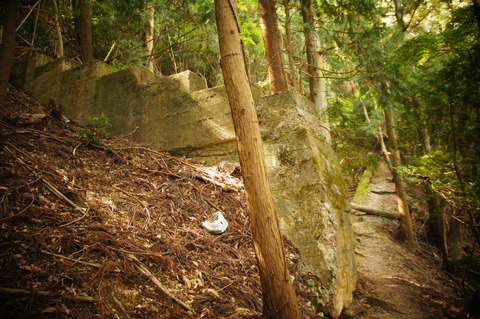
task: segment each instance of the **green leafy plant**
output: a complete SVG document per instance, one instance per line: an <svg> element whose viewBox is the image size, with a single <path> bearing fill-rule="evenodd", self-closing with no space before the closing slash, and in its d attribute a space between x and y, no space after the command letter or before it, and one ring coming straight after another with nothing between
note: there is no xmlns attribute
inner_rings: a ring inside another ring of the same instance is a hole
<svg viewBox="0 0 480 319"><path fill-rule="evenodd" d="M89 123L87 128L82 128L77 132L82 140L88 144L103 145L104 143L104 139L110 135L106 132L107 128L111 126L109 119L103 115L93 117L89 119Z"/></svg>
<svg viewBox="0 0 480 319"><path fill-rule="evenodd" d="M320 309L321 307L321 303L322 295L320 289L319 283L316 281L312 279L310 279L306 281L306 283L307 287L311 290L314 295L311 301L310 302L316 309Z"/></svg>

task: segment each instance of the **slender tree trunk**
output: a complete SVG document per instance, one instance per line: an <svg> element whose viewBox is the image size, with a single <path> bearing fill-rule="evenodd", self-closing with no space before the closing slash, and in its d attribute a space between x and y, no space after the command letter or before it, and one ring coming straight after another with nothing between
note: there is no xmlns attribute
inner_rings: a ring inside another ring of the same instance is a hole
<svg viewBox="0 0 480 319"><path fill-rule="evenodd" d="M440 196L428 185L425 187L428 198L428 207L429 215L428 219L429 231L431 235L434 240L436 246L441 252L443 261L445 266L448 267L449 261L449 256L447 244L447 233L445 215L445 209L442 204L442 200Z"/></svg>
<svg viewBox="0 0 480 319"><path fill-rule="evenodd" d="M377 133L372 133L379 143L381 148L381 152L385 159L387 165L390 171L392 170L392 166L389 154L385 144L384 135L382 129L380 125L378 125L376 129L377 129ZM362 104L363 110L364 110L364 114L369 125L372 125L372 123L366 107L365 104ZM375 100L374 99L375 110L377 110L377 104Z"/></svg>
<svg viewBox="0 0 480 319"><path fill-rule="evenodd" d="M453 216L450 218L448 235L447 236L447 242L449 254L449 258L450 262L456 262L460 261L463 257L463 252L462 248L463 242L463 229L462 222L459 221L455 215L455 213L452 213Z"/></svg>
<svg viewBox="0 0 480 319"><path fill-rule="evenodd" d="M293 47L293 43L291 31L291 25L290 4L290 0L284 0L285 17L286 43L287 54L288 58L289 70L288 76L290 85L295 91L298 91L298 87L295 75L295 67Z"/></svg>
<svg viewBox="0 0 480 319"><path fill-rule="evenodd" d="M395 127L393 113L388 107L384 111L385 119L387 130L388 138L391 145L390 153L392 154L392 173L396 190L396 194L399 212L401 233L408 249L415 252L416 247L410 213L407 201L407 196L405 183L402 175L398 171L398 169L401 164L400 152L398 148L398 139Z"/></svg>
<svg viewBox="0 0 480 319"><path fill-rule="evenodd" d="M8 89L9 81L9 77L13 59L15 46L16 28L17 19L18 1L16 0L11 0L0 6L0 13L3 15L2 19L3 25L0 48L0 142L1 140L5 105L5 101Z"/></svg>
<svg viewBox="0 0 480 319"><path fill-rule="evenodd" d="M155 21L154 16L155 10L152 4L151 3L147 3L146 9L148 16L147 22L147 26L145 32L145 47L147 52L148 58L147 57L148 62L147 66L150 71L154 72L155 70L154 61L154 57L150 55L152 55L154 48L154 33Z"/></svg>
<svg viewBox="0 0 480 319"><path fill-rule="evenodd" d="M406 31L406 27L404 19L404 7L402 1L403 0L393 0L395 8L395 15L397 23L397 26L400 28L401 32L405 32Z"/></svg>
<svg viewBox="0 0 480 319"><path fill-rule="evenodd" d="M83 63L86 63L93 60L93 51L92 28L92 15L90 3L90 0L79 0L78 4L79 8L79 28L80 48L80 52Z"/></svg>
<svg viewBox="0 0 480 319"><path fill-rule="evenodd" d="M278 22L274 0L258 0L259 6L260 19L268 67L268 71L270 78L270 90L272 95L279 92L288 90L288 85L283 58L283 49L281 33L278 28Z"/></svg>
<svg viewBox="0 0 480 319"><path fill-rule="evenodd" d="M480 0L472 0L473 2L473 11L476 19L479 32L480 32Z"/></svg>
<svg viewBox="0 0 480 319"><path fill-rule="evenodd" d="M331 142L330 128L329 124L326 86L326 82L324 78L321 74L321 70L323 63L321 48L320 39L316 30L316 13L314 3L310 0L301 0L302 13L305 31L305 37L309 78L310 88L310 99L316 106L319 114L322 127L324 130L324 135L328 142Z"/></svg>
<svg viewBox="0 0 480 319"><path fill-rule="evenodd" d="M59 14L59 8L56 0L53 0L54 10L55 28L57 35L58 43L57 54L57 58L65 56L64 55L64 49L62 32L60 19Z"/></svg>
<svg viewBox="0 0 480 319"><path fill-rule="evenodd" d="M244 180L248 211L263 291L264 313L265 318L290 319L301 318L297 299L287 266L284 249L272 195L266 172L266 167L255 105L248 76L237 16L236 0L215 0L215 6L220 47L222 69L232 114L237 140L238 151Z"/></svg>

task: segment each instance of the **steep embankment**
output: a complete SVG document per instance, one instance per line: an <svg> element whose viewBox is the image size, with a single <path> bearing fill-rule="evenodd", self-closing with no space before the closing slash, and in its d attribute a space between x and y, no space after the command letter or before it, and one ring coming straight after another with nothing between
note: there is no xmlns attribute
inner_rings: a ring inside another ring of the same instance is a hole
<svg viewBox="0 0 480 319"><path fill-rule="evenodd" d="M393 230L397 228L394 221L375 216L359 214L354 219L353 227L357 241L356 255L360 279L356 295L355 318L382 319L413 318L417 319L458 318L463 318L461 311L457 307L459 295L455 292L457 288L446 272L442 269L440 260L429 259L410 252L392 236ZM371 179L366 192L355 200L361 204L384 210L397 211L397 206L395 194L395 187L387 165L383 161Z"/></svg>
<svg viewBox="0 0 480 319"><path fill-rule="evenodd" d="M157 318L257 318L262 310L261 289L245 208L242 184L237 168L233 171L220 167L207 167L195 162L171 156L117 137L104 137L101 132L65 122L55 110L45 111L44 107L11 87L7 107L7 120L0 155L0 309L3 318ZM285 239L290 269L295 278L303 314L308 319L316 316L308 303L316 292L306 287L307 279L298 272L300 257L296 249ZM215 211L223 211L230 226L224 234L214 236L199 226ZM24 114L47 114L44 118Z"/></svg>

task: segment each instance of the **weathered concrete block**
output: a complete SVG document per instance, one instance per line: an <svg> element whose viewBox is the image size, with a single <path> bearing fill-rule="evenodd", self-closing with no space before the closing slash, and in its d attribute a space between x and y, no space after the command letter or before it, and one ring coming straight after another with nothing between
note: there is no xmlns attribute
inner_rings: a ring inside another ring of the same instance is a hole
<svg viewBox="0 0 480 319"><path fill-rule="evenodd" d="M189 70L167 77L171 80L179 83L179 89L187 93L191 93L200 90L207 89L207 83L205 79L190 71Z"/></svg>
<svg viewBox="0 0 480 319"><path fill-rule="evenodd" d="M287 235L301 252L303 260L309 270L319 276L325 310L335 317L339 315L344 306L350 304L356 281L356 269L351 222L348 212L349 206L349 197L333 149L321 137L320 128L311 102L291 92L285 92L276 95L263 98L257 101L258 110L269 178L282 233Z"/></svg>
<svg viewBox="0 0 480 319"><path fill-rule="evenodd" d="M24 91L36 97L42 104L47 104L51 98L57 100L60 93L63 82L62 80L63 72L76 67L80 64L66 57L53 60L45 64L41 64L49 60L40 56L36 56L28 63L27 70L27 75L23 84L22 87Z"/></svg>
<svg viewBox="0 0 480 319"><path fill-rule="evenodd" d="M58 99L58 104L62 106L62 112L69 118L75 119L78 123L87 124L93 115L98 115L98 110L95 109L96 104L96 91L97 81L100 77L116 72L112 67L102 62L94 60L94 61L82 65L76 68L63 72L62 82L63 82Z"/></svg>
<svg viewBox="0 0 480 319"><path fill-rule="evenodd" d="M137 66L122 70L100 77L96 82L95 89L96 93L94 106L91 109L91 116L103 115L109 119L112 125L108 131L113 134L122 135L132 132L142 125L143 109L144 103L152 98L146 92L149 85L153 84L159 80L155 74L140 66ZM136 141L140 142L139 137L140 132L138 131L131 137Z"/></svg>
<svg viewBox="0 0 480 319"><path fill-rule="evenodd" d="M53 61L54 59L50 57L46 56L42 54L35 54L29 57L14 61L12 68L10 79L13 84L19 87L21 87L26 83L34 79L36 69L44 65Z"/></svg>

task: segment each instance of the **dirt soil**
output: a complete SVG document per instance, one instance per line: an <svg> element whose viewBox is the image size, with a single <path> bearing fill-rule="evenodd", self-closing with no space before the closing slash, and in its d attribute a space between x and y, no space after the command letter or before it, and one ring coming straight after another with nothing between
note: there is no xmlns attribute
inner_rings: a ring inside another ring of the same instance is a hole
<svg viewBox="0 0 480 319"><path fill-rule="evenodd" d="M353 220L354 231L356 238L356 252L359 275L359 284L355 296L355 304L353 308L356 318L381 319L413 318L417 319L462 318L466 317L461 308L461 296L459 292L458 285L451 276L442 269L442 264L440 259L409 252L395 237L395 233L398 228L397 222L380 217L358 213ZM398 212L395 192L395 188L391 174L385 162L381 162L379 167L371 179L368 189L358 200L358 204L395 212Z"/></svg>

